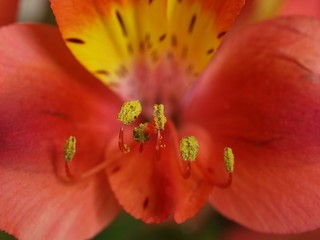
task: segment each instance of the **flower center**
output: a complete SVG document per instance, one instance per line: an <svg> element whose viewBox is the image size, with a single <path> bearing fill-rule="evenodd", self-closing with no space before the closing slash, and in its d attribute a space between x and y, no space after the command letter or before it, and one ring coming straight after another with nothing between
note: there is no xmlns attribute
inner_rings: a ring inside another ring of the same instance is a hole
<svg viewBox="0 0 320 240"><path fill-rule="evenodd" d="M145 108L144 116L152 117L152 107L154 103L161 103L165 105L167 114L171 115L175 110L178 101L190 86L195 82L211 60L233 20L232 13L237 8L230 3L206 1L149 1L109 1L105 3L95 3L90 5L91 9L86 9L85 14L77 16L64 24L59 24L67 45L82 64L95 76L126 101L133 99L139 99ZM72 20L72 26L69 25Z"/></svg>
<svg viewBox="0 0 320 240"><path fill-rule="evenodd" d="M162 131L166 131L167 118L166 118L163 104L155 104L153 108L153 120L149 122L141 122L139 116L142 112L142 108L141 103L137 100L133 101L125 102L122 106L118 115L118 120L122 123L120 129L118 142L119 154L115 156L113 160L119 159L122 156L132 151L139 145L139 151L142 152L144 144L147 144L150 138L156 137L156 142L155 147L156 153L155 158L157 161L161 161L161 150L167 146L162 143ZM176 157L179 162L180 173L182 177L186 179L190 177L191 173L191 164L196 162L199 150L199 144L197 139L193 136L185 136L180 141L179 149L180 151L180 155ZM65 168L68 179L73 180L78 180L89 177L104 169L112 160L108 159L108 161L103 162L88 171L78 175L75 175L71 173L69 166L76 152L76 139L74 136L70 136L66 142L64 153L65 161ZM230 186L232 182L232 174L234 170L234 156L231 148L227 147L224 150L224 158L226 171L230 174L227 182L221 183L218 182L209 175L202 169L204 175L213 185L221 188L225 188ZM125 144L124 135L125 128L130 125L135 123L135 121L140 121L133 129L132 134L132 139L130 139L129 144Z"/></svg>

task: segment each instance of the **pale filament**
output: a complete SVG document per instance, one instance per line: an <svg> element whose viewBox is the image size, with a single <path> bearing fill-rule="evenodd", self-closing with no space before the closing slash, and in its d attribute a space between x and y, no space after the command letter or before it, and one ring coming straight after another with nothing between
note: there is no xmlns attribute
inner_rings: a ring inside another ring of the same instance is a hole
<svg viewBox="0 0 320 240"><path fill-rule="evenodd" d="M113 154L111 159L107 157L105 158L107 159L88 170L82 173L78 174L73 174L70 169L69 165L73 163L70 162L65 162L65 170L68 180L73 181L77 181L89 178L106 169L108 167L109 163L110 165L124 156L124 153L122 152L118 152L117 150L117 154L114 155ZM131 146L130 144L130 149L134 150L137 145L137 143L136 142L132 142Z"/></svg>
<svg viewBox="0 0 320 240"><path fill-rule="evenodd" d="M122 124L120 128L119 135L118 145L120 150L124 153L128 153L130 151L130 147L129 147L125 144L124 143L124 125Z"/></svg>
<svg viewBox="0 0 320 240"><path fill-rule="evenodd" d="M233 173L230 173L229 172L227 181L223 182L219 182L210 174L206 171L205 170L200 164L196 164L196 165L201 171L210 182L215 186L219 188L225 189L226 188L230 187L232 183Z"/></svg>

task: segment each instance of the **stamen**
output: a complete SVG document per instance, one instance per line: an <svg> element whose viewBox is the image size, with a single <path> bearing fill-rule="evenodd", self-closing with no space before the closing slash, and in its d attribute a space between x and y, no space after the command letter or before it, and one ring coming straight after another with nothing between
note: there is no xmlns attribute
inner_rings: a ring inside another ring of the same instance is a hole
<svg viewBox="0 0 320 240"><path fill-rule="evenodd" d="M157 130L157 141L156 146L157 156L157 160L160 160L161 156L161 148L163 147L161 144L161 138L162 140L161 132L159 131L163 130L167 121L167 119L164 114L164 105L162 104L155 104L154 107L153 117L154 116L155 127Z"/></svg>
<svg viewBox="0 0 320 240"><path fill-rule="evenodd" d="M167 121L167 119L164 114L164 105L162 104L155 104L154 106L154 110L153 117L154 115L155 126L157 130L164 130L165 125Z"/></svg>
<svg viewBox="0 0 320 240"><path fill-rule="evenodd" d="M74 136L70 136L66 141L65 147L64 150L64 157L65 161L69 163L70 162L71 162L76 152L76 138Z"/></svg>
<svg viewBox="0 0 320 240"><path fill-rule="evenodd" d="M219 182L211 175L202 167L200 163L196 165L199 167L199 168L203 173L215 187L222 188L227 188L231 186L232 182L234 167L234 156L231 148L229 147L225 147L224 150L224 158L226 170L229 174L228 175L228 180L225 182Z"/></svg>
<svg viewBox="0 0 320 240"><path fill-rule="evenodd" d="M65 158L65 170L68 180L73 181L77 181L85 179L91 177L95 175L99 172L104 171L109 164L112 164L120 159L123 155L122 153L118 153L113 155L109 158L106 158L106 160L102 162L90 169L86 171L79 174L73 174L70 169L69 166L69 165L71 162ZM67 140L66 147L73 143L70 142L75 142L70 138ZM72 139L73 137L75 141L75 139L73 136ZM75 143L74 146L75 148Z"/></svg>
<svg viewBox="0 0 320 240"><path fill-rule="evenodd" d="M142 109L140 102L137 99L136 101L132 101L126 102L122 105L121 109L118 115L118 120L120 120L124 125L128 125L132 123L138 118L141 113Z"/></svg>
<svg viewBox="0 0 320 240"><path fill-rule="evenodd" d="M76 139L74 136L70 136L66 141L65 147L64 150L65 168L66 174L69 179L72 179L73 177L73 176L70 171L69 166L69 162L70 164L76 152Z"/></svg>
<svg viewBox="0 0 320 240"><path fill-rule="evenodd" d="M130 152L130 147L125 144L124 143L124 125L128 125L132 123L138 118L142 111L141 103L137 100L136 100L134 101L125 102L122 106L120 111L118 115L118 121L119 119L122 123L119 134L119 138L118 142L119 148L123 153L127 153Z"/></svg>
<svg viewBox="0 0 320 240"><path fill-rule="evenodd" d="M183 137L180 142L180 150L181 156L183 160L184 161L180 160L180 170L182 177L186 179L190 177L191 173L191 162L195 161L198 154L199 146L197 139L193 136L186 136L188 137Z"/></svg>

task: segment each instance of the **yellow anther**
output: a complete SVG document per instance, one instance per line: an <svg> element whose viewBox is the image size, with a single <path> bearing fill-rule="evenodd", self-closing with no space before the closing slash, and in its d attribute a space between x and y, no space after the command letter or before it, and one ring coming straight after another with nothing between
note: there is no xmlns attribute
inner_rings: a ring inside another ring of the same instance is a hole
<svg viewBox="0 0 320 240"><path fill-rule="evenodd" d="M64 150L64 158L66 162L71 162L76 152L76 138L74 136L70 136L66 141L65 147Z"/></svg>
<svg viewBox="0 0 320 240"><path fill-rule="evenodd" d="M199 146L197 139L193 136L186 136L188 137L183 137L180 142L180 150L182 157L183 160L192 162L195 161L198 154Z"/></svg>
<svg viewBox="0 0 320 240"><path fill-rule="evenodd" d="M137 100L133 101L125 102L122 106L120 111L118 115L118 120L120 120L123 124L128 125L135 121L139 116L142 110L142 108L140 102Z"/></svg>
<svg viewBox="0 0 320 240"><path fill-rule="evenodd" d="M155 126L157 130L164 130L165 125L167 121L167 119L164 114L164 105L162 104L155 104L154 106L154 110L153 115L155 123Z"/></svg>
<svg viewBox="0 0 320 240"><path fill-rule="evenodd" d="M234 170L234 155L231 148L229 147L225 147L224 150L224 157L225 165L227 172L232 173Z"/></svg>
<svg viewBox="0 0 320 240"><path fill-rule="evenodd" d="M143 123L139 124L139 126L135 127L133 131L133 136L135 141L143 143L147 142L149 139L149 135L146 131L145 133L146 126L147 128L147 123L141 124Z"/></svg>

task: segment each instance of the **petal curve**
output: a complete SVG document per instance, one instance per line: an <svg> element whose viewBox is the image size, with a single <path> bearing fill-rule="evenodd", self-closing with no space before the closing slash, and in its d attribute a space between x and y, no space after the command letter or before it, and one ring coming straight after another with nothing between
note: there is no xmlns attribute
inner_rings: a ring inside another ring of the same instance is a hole
<svg viewBox="0 0 320 240"><path fill-rule="evenodd" d="M0 140L1 144L0 151L0 203L1 207L0 218L0 228L22 239L80 239L92 237L112 220L118 211L118 205L111 192L107 178L103 172L98 175L80 182L72 183L67 183L62 180L65 174L61 167L63 163L63 152L65 141L70 135L75 135L78 141L76 155L71 167L77 173L86 170L103 160L105 146L108 142L108 138L114 131L112 127L116 122L117 112L119 101L113 94L89 74L78 64L65 46L57 29L53 27L41 25L24 25L20 24L1 28L0 33L0 80L1 84L0 93Z"/></svg>
<svg viewBox="0 0 320 240"><path fill-rule="evenodd" d="M310 18L279 18L253 26L232 39L221 49L220 54L204 74L203 80L195 92L194 97L185 114L185 121L193 121L209 130L214 141L213 150L221 149L225 146L231 146L234 150L236 160L233 185L226 191L214 190L211 199L214 206L226 216L252 229L266 232L283 233L295 233L314 229L320 226L319 184L320 154L320 94L320 50L319 46L320 34L320 22ZM208 101L211 105L208 109Z"/></svg>

